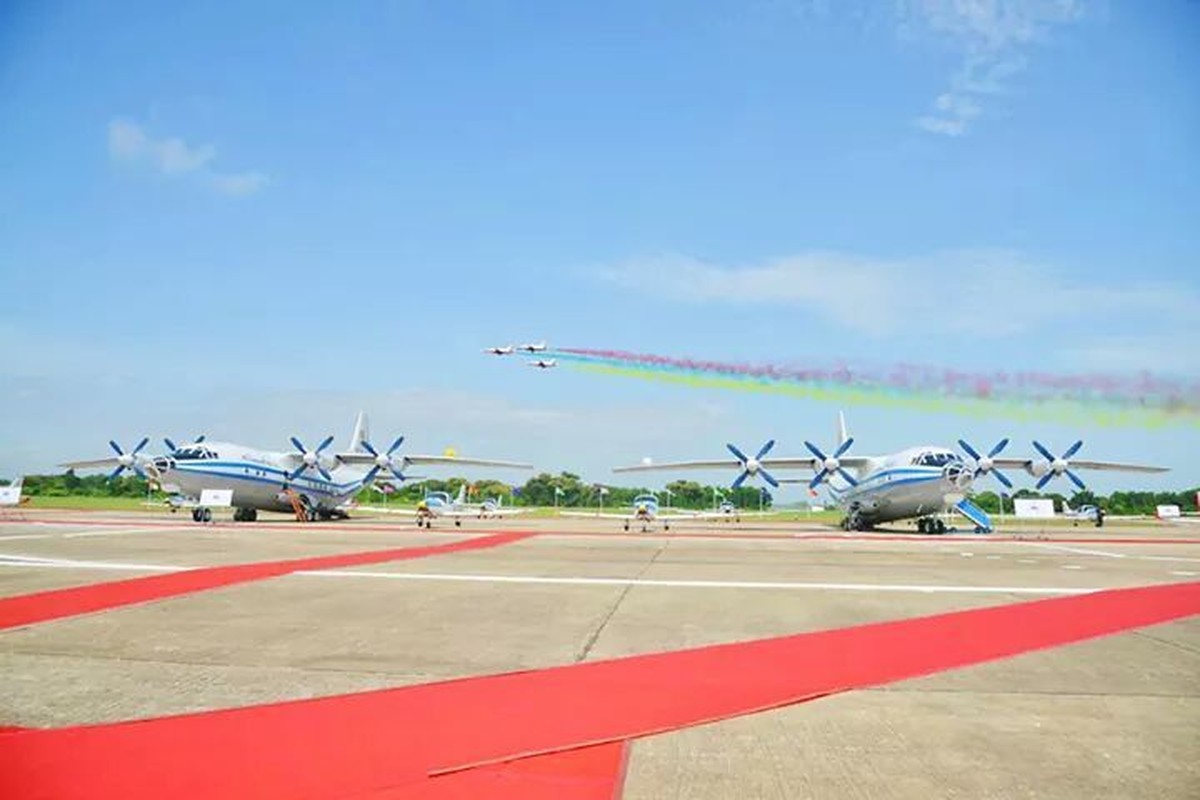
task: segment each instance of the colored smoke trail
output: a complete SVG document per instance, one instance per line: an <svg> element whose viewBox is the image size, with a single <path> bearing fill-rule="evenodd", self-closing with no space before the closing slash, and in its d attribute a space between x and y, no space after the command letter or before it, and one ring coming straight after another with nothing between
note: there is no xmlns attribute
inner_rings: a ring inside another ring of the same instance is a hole
<svg viewBox="0 0 1200 800"><path fill-rule="evenodd" d="M981 417L1003 417L1017 420L1128 427L1159 427L1175 424L1200 426L1200 385L1151 375L1059 374L1040 371L976 373L903 363L880 368L838 366L829 368L760 364L744 364L597 349L559 348L553 354L567 365L590 373L660 382L697 388L773 394L847 405L867 405Z"/></svg>

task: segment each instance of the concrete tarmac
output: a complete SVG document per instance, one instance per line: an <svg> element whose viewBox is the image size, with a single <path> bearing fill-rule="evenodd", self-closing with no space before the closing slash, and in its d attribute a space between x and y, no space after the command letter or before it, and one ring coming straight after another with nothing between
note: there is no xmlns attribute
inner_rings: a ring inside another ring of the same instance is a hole
<svg viewBox="0 0 1200 800"><path fill-rule="evenodd" d="M254 524L199 525L166 515L29 512L24 520L0 521L0 597L106 581L169 570L446 542L497 530L531 530L537 536L500 547L277 578L0 632L0 725L49 726L102 722L324 695L808 631L1108 588L1196 580L1200 572L1200 542L1200 530L1151 523L1100 529L1060 527L983 536L850 536L810 525L761 523L674 525L669 533L623 534L617 522L579 519L476 521L426 532L393 518L301 525L279 518ZM1042 798L1200 797L1200 619L1191 619L639 740L632 745L624 798Z"/></svg>

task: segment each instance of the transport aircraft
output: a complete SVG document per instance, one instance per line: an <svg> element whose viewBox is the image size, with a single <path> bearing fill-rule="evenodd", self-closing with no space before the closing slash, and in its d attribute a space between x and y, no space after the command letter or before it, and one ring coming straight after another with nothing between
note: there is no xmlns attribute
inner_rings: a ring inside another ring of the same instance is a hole
<svg viewBox="0 0 1200 800"><path fill-rule="evenodd" d="M825 483L846 514L841 526L847 530L868 531L878 524L914 518L921 533L943 533L947 527L940 515L952 510L968 518L978 532L989 532L994 528L988 515L967 497L975 480L990 473L1009 489L1012 485L1000 468L1020 468L1036 479L1039 490L1056 477L1065 476L1081 489L1086 488L1074 470L1105 470L1149 473L1166 472L1167 468L1112 462L1072 459L1084 443L1078 440L1058 457L1039 442L1032 442L1037 455L1029 458L998 458L1010 440L1002 439L984 456L961 438L958 443L966 458L945 447L921 446L882 456L847 456L854 440L847 435L844 417L839 414L838 447L828 455L810 441L803 442L810 455L784 458L766 458L776 441L767 441L754 457L749 457L731 443L726 445L733 459L641 464L613 469L617 473L735 468L740 471L733 484L734 489L755 475L776 488L780 483L769 470L811 469L816 474L806 482L812 491ZM843 486L835 486L832 479L839 478Z"/></svg>
<svg viewBox="0 0 1200 800"><path fill-rule="evenodd" d="M529 366L542 369L549 369L557 366L557 360L552 358L550 359L540 359L529 361L527 362Z"/></svg>
<svg viewBox="0 0 1200 800"><path fill-rule="evenodd" d="M492 498L479 503L467 503L466 498L467 485L463 483L456 496L452 498L448 492L442 491L427 492L419 504L414 509L401 506L382 509L378 508L372 509L389 513L414 515L417 527L431 528L434 520L440 518L452 519L456 527L461 526L463 519L472 518L482 519L507 517L525 513L524 509L503 506L501 497Z"/></svg>
<svg viewBox="0 0 1200 800"><path fill-rule="evenodd" d="M177 496L173 506L191 506L195 522L212 520L211 509L200 504L205 490L230 491L235 521L254 521L259 510L295 512L309 521L346 516L345 506L383 472L402 482L408 478L402 472L410 466L477 466L531 470L531 465L516 462L429 455L398 455L404 437L398 437L385 452L377 450L369 441L366 414L359 413L347 451L330 453L331 435L310 450L296 437L290 437L294 451L267 451L232 443L212 442L202 439L178 448L170 439L164 439L168 452L155 458L143 453L150 439L144 438L128 453L114 441L108 442L116 455L105 458L72 462L60 465L72 469L112 468L111 479L128 470L159 483L164 490Z"/></svg>
<svg viewBox="0 0 1200 800"><path fill-rule="evenodd" d="M699 512L679 511L669 514L660 513L660 508L657 496L651 493L637 495L626 511L611 513L575 511L560 511L559 515L564 517L619 520L623 522L623 529L629 532L631 525L640 524L642 532L647 532L655 523L661 523L663 530L668 532L671 522L677 521L726 518L724 512L719 511L709 512Z"/></svg>

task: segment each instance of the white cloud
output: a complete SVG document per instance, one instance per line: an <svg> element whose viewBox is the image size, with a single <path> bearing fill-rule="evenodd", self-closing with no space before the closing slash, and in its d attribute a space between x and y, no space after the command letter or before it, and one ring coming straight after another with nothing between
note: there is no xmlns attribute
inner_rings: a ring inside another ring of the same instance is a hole
<svg viewBox="0 0 1200 800"><path fill-rule="evenodd" d="M179 137L154 138L136 123L123 119L112 119L108 126L108 148L110 157L117 161L150 165L164 176L172 178L190 176L219 193L230 195L245 195L258 191L268 183L268 176L258 171L231 173L217 171L213 166L217 153L212 145L191 146Z"/></svg>
<svg viewBox="0 0 1200 800"><path fill-rule="evenodd" d="M982 102L985 98L1008 92L1012 77L1024 69L1027 63L1025 51L1034 45L1045 42L1052 28L1077 21L1083 14L1083 0L897 0L901 34L907 36L930 36L949 45L962 56L961 65L951 78L949 88L936 98L933 111L916 119L918 127L935 134L961 136L983 112Z"/></svg>
<svg viewBox="0 0 1200 800"><path fill-rule="evenodd" d="M941 329L968 337L989 338L1030 332L1064 320L1104 320L1110 328L1137 326L1149 319L1200 335L1193 310L1200 305L1200 293L1192 286L1163 283L1100 284L1092 275L1075 280L1013 252L998 250L963 250L902 259L871 258L841 253L811 252L756 264L734 266L714 264L680 256L633 260L600 269L601 278L625 288L694 303L757 304L799 308L847 329L877 337L905 331L917 320L935 320Z"/></svg>

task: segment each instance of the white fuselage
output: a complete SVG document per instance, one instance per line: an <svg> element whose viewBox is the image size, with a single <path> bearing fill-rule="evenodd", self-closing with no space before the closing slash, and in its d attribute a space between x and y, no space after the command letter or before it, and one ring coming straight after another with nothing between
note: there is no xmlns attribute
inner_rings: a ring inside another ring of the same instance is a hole
<svg viewBox="0 0 1200 800"><path fill-rule="evenodd" d="M865 523L874 524L939 514L964 497L973 480L973 474L958 455L946 448L931 446L913 448L878 459L873 459L857 473L858 484L841 489L830 487L849 514L857 513Z"/></svg>
<svg viewBox="0 0 1200 800"><path fill-rule="evenodd" d="M152 459L157 479L167 491L174 491L190 498L198 498L203 490L231 490L233 507L273 511L291 511L293 507L286 490L294 492L307 507L325 510L335 509L353 498L363 487L364 470L342 464L333 456L320 459L333 480L326 480L317 469L309 469L293 479L288 476L301 464L293 453L265 451L232 443L205 442L184 447L170 454Z"/></svg>

